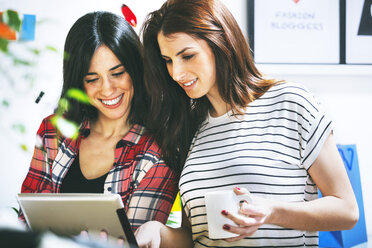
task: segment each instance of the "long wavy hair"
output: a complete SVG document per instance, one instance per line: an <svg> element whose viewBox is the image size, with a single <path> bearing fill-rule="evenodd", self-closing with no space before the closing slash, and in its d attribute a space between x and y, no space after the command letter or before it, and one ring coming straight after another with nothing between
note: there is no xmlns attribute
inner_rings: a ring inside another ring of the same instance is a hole
<svg viewBox="0 0 372 248"><path fill-rule="evenodd" d="M124 18L109 12L93 12L80 17L72 26L66 38L64 50L65 55L63 63L63 85L61 97L65 97L69 89L74 88L80 89L84 92L83 80L89 69L92 57L97 49L103 45L107 46L116 56L129 74L132 80L134 90L134 94L128 119L130 124L138 123L144 125L147 117L148 109L148 96L145 88L143 75L144 71L143 66L143 47L137 34ZM91 105L90 106L70 98L70 106L65 114L67 118L80 124L84 119L88 119L92 121L96 120L99 111Z"/></svg>
<svg viewBox="0 0 372 248"><path fill-rule="evenodd" d="M165 36L181 32L206 41L214 53L216 70L216 81L219 93L223 100L231 107L234 114L242 114L242 110L250 103L266 92L276 82L268 80L264 80L255 65L250 50L249 45L235 19L225 6L217 0L168 0L160 9L149 14L141 30L143 39L144 50L145 80L146 88L151 95L149 127L151 128L167 162L171 164L177 172L181 172L188 153L189 147L193 136L200 125L206 118L212 106L206 96L196 99L190 99L182 88L172 79L167 70L165 62L162 58L157 38L160 31Z"/></svg>

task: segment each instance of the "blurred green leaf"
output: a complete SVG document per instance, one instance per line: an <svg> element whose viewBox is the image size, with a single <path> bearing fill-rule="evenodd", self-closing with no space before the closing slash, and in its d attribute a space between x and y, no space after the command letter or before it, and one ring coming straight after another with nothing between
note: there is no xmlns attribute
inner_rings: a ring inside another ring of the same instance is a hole
<svg viewBox="0 0 372 248"><path fill-rule="evenodd" d="M49 46L49 45L45 47L45 49L53 52L57 52L57 49L55 47L51 46Z"/></svg>
<svg viewBox="0 0 372 248"><path fill-rule="evenodd" d="M28 149L27 145L23 144L20 145L22 146L20 146L23 151L27 152L28 150Z"/></svg>
<svg viewBox="0 0 372 248"><path fill-rule="evenodd" d="M8 100L3 99L5 100L2 101L2 105L6 107L9 107L10 104L9 104Z"/></svg>
<svg viewBox="0 0 372 248"><path fill-rule="evenodd" d="M31 83L36 80L36 76L33 74L29 73L25 73L23 76L23 78L27 81L31 82Z"/></svg>
<svg viewBox="0 0 372 248"><path fill-rule="evenodd" d="M18 131L23 134L26 132L26 129L24 125L19 123L17 124L13 124L12 128Z"/></svg>
<svg viewBox="0 0 372 248"><path fill-rule="evenodd" d="M50 23L56 20L53 19L45 18L41 19L37 19L37 20L36 24L39 25L45 24L46 23Z"/></svg>
<svg viewBox="0 0 372 248"><path fill-rule="evenodd" d="M69 60L70 56L70 54L66 52L64 52L63 57L64 60Z"/></svg>
<svg viewBox="0 0 372 248"><path fill-rule="evenodd" d="M15 58L14 56L13 61L13 62L15 66L19 65L30 66L34 66L35 64L35 63L28 61L18 58Z"/></svg>
<svg viewBox="0 0 372 248"><path fill-rule="evenodd" d="M41 54L41 50L39 49L33 48L29 48L29 51L33 53L35 55L40 55Z"/></svg>
<svg viewBox="0 0 372 248"><path fill-rule="evenodd" d="M76 100L86 104L90 104L89 98L86 94L86 93L79 89L74 88L67 90L66 96L68 96L68 97Z"/></svg>
<svg viewBox="0 0 372 248"><path fill-rule="evenodd" d="M67 111L69 107L69 103L67 99L63 98L60 98L59 102L58 103L57 115L62 115Z"/></svg>
<svg viewBox="0 0 372 248"><path fill-rule="evenodd" d="M8 47L9 41L5 39L1 38L0 39L0 51L5 52L3 53L7 53L8 51Z"/></svg>
<svg viewBox="0 0 372 248"><path fill-rule="evenodd" d="M178 224L178 221L175 221L168 219L166 224L169 225L174 224Z"/></svg>
<svg viewBox="0 0 372 248"><path fill-rule="evenodd" d="M78 126L75 122L70 121L61 116L55 115L51 120L52 124L66 137L73 139L75 139L78 137L78 133L79 129Z"/></svg>
<svg viewBox="0 0 372 248"><path fill-rule="evenodd" d="M18 32L20 31L21 24L21 20L17 12L13 10L6 10L6 11L2 13L2 22L8 25L9 27L10 28Z"/></svg>

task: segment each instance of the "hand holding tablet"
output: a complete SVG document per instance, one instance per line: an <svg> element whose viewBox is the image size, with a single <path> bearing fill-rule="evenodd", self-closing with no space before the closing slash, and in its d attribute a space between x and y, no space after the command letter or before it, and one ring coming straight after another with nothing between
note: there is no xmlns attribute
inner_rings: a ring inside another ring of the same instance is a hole
<svg viewBox="0 0 372 248"><path fill-rule="evenodd" d="M101 230L107 231L108 235L114 238L124 238L126 247L137 247L137 243L125 212L123 203L119 194L59 194L55 193L51 194L37 193L22 193L17 196L18 201L25 216L26 222L32 230L39 231L49 230L59 235L79 235L83 230L87 230L89 234L98 235Z"/></svg>

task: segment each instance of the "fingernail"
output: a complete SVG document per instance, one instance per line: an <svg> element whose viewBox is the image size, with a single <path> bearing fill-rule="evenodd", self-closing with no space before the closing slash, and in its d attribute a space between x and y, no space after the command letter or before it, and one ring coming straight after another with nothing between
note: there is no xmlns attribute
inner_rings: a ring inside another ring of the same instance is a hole
<svg viewBox="0 0 372 248"><path fill-rule="evenodd" d="M89 234L87 230L82 230L80 234L82 237L89 239Z"/></svg>
<svg viewBox="0 0 372 248"><path fill-rule="evenodd" d="M226 224L224 224L223 227L224 230L230 230L230 226Z"/></svg>
<svg viewBox="0 0 372 248"><path fill-rule="evenodd" d="M224 210L222 210L221 213L222 215L227 216L228 215L228 211Z"/></svg>
<svg viewBox="0 0 372 248"><path fill-rule="evenodd" d="M238 187L234 187L238 190L240 190L240 188Z"/></svg>

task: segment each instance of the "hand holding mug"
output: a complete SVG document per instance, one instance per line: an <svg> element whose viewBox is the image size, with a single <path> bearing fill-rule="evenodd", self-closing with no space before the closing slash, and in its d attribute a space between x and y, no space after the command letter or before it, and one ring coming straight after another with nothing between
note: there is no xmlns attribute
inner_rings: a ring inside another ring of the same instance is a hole
<svg viewBox="0 0 372 248"><path fill-rule="evenodd" d="M234 225L224 224L223 229L235 234L235 237L227 238L226 241L231 242L237 241L253 234L264 224L268 224L269 218L272 212L272 209L275 204L276 203L271 200L251 195L251 202L243 201L240 206L239 214L235 214L228 211L222 212L222 216L223 215L230 220L233 221ZM239 188L234 188L234 192L238 195L250 194L246 188Z"/></svg>
<svg viewBox="0 0 372 248"><path fill-rule="evenodd" d="M207 216L209 238L214 239L222 239L234 237L239 236L239 234L236 234L223 229L223 227L228 226L239 226L234 221L225 217L227 212L235 216L239 216L240 204L241 201L252 202L249 192L245 194L236 195L232 189L230 190L213 191L205 193L205 201Z"/></svg>

